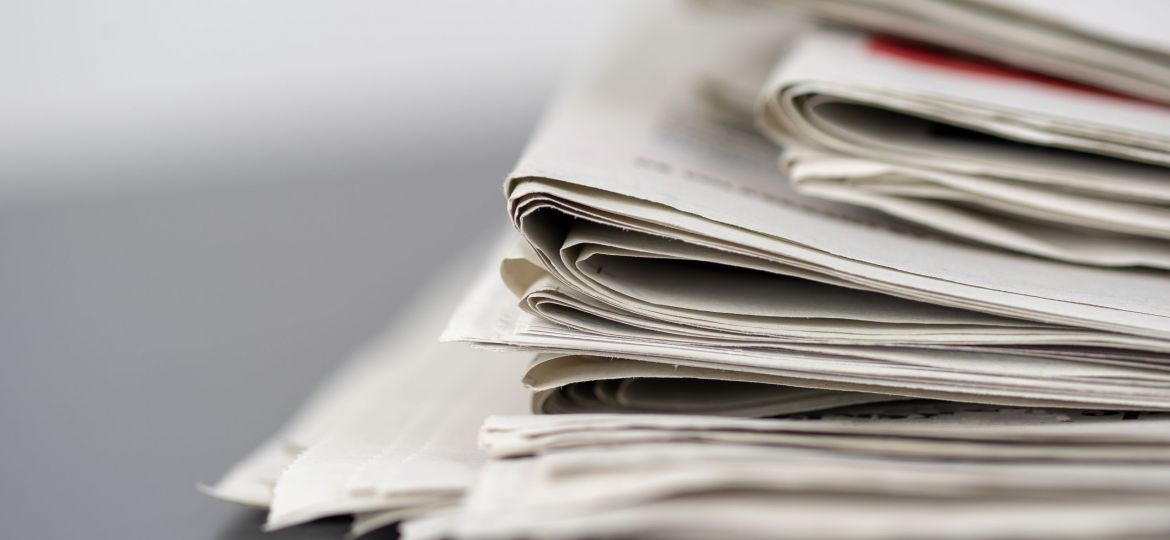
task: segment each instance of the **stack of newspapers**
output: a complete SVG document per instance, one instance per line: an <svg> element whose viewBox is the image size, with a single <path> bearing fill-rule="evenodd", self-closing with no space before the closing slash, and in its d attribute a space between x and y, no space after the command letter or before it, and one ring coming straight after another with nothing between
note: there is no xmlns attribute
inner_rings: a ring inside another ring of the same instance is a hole
<svg viewBox="0 0 1170 540"><path fill-rule="evenodd" d="M1170 90L1170 5L1163 1L953 0L639 1L608 46L570 78L505 184L503 204L515 229L460 261L407 311L411 319L354 358L278 433L207 490L222 498L269 508L268 528L283 528L326 516L353 515L355 536L396 523L403 538L780 538L871 539L1170 538Z"/></svg>

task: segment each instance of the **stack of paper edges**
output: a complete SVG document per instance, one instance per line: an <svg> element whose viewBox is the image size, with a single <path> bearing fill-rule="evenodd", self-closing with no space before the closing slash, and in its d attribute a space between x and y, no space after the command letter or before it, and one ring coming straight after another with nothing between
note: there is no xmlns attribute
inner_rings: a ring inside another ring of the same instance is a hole
<svg viewBox="0 0 1170 540"><path fill-rule="evenodd" d="M639 4L627 25L560 95L505 185L506 209L515 227L491 254L470 255L406 313L413 320L356 358L281 432L210 489L221 497L268 507L274 529L329 515L354 514L357 535L396 522L406 538L1156 538L1170 536L1170 300L1170 36L1157 27L1168 6L1157 1L1068 3L1050 0L796 1Z"/></svg>

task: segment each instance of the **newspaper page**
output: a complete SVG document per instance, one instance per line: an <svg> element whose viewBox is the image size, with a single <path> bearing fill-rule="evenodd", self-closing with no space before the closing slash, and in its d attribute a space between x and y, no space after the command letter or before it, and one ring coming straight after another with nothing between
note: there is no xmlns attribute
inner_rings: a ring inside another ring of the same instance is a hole
<svg viewBox="0 0 1170 540"><path fill-rule="evenodd" d="M653 15L660 23L642 25L568 90L547 118L508 183L509 208L519 229L558 280L575 282L559 256L573 224L586 221L705 248L709 252L754 258L800 278L991 314L1164 339L1170 332L1170 282L1164 276L1125 270L1082 267L987 249L931 234L875 212L799 196L775 169L775 151L755 135L749 120L735 121L735 92L713 83L711 66L726 58L760 58L761 50L776 53L777 22L666 9Z"/></svg>
<svg viewBox="0 0 1170 540"><path fill-rule="evenodd" d="M476 442L476 431L487 414L525 414L530 408L530 395L520 381L531 355L519 353L489 353L458 345L437 343L437 337L467 280L468 267L478 253L457 262L401 312L402 321L343 366L302 409L287 427L230 471L209 493L226 500L270 508L267 529L280 529L326 516L360 514L366 518L355 522L355 532L364 533L392 522L438 513L457 504L466 488L474 481L484 457Z"/></svg>
<svg viewBox="0 0 1170 540"><path fill-rule="evenodd" d="M1170 102L1170 42L1159 22L1166 16L1166 4L1158 0L1134 0L1121 3L1098 0L1063 1L1059 0L916 0L912 2L893 0L780 0L776 5L801 7L830 20L973 52L1010 64L1047 74L1162 102Z"/></svg>
<svg viewBox="0 0 1170 540"><path fill-rule="evenodd" d="M802 193L871 207L962 237L1028 253L1083 264L1167 268L1170 231L1170 212L1167 208L1166 125L1170 125L1170 108L1012 69L923 45L847 29L822 28L809 32L777 70L761 98L760 122L787 149L782 163Z"/></svg>

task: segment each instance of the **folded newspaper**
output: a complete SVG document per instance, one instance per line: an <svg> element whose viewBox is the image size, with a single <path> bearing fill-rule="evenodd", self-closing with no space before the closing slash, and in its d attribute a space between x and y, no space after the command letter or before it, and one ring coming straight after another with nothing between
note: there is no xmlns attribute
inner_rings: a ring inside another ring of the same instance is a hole
<svg viewBox="0 0 1170 540"><path fill-rule="evenodd" d="M740 538L1077 538L1158 537L1170 533L1170 515L1164 510L1170 498L1170 417L1122 420L1120 416L941 404L933 407L860 406L792 420L741 420L683 416L597 415L489 417L480 442L493 456L458 513L448 518L449 533L460 538L570 538L625 537L702 538L729 536Z"/></svg>
<svg viewBox="0 0 1170 540"><path fill-rule="evenodd" d="M433 515L456 506L465 490L474 482L485 456L477 448L475 434L487 414L522 414L528 410L529 395L518 383L528 355L490 355L456 345L437 343L435 337L445 323L468 277L462 268L476 263L471 255L424 289L412 305L404 306L399 315L404 320L345 363L314 395L287 425L205 491L221 499L270 509L266 526L270 531L328 516L355 514L354 534L361 534L404 519Z"/></svg>
<svg viewBox="0 0 1170 540"><path fill-rule="evenodd" d="M795 538L942 538L961 530L963 538L1036 537L1098 537L1170 533L1164 508L1170 500L1170 414L1006 407L919 400L883 401L883 397L824 391L787 414L772 408L765 420L679 414L629 414L647 409L632 403L610 409L617 414L526 415L528 396L519 381L526 357L440 344L433 339L468 279L453 272L426 289L420 300L402 312L410 318L344 365L284 429L207 490L220 498L270 509L268 529L284 528L325 516L352 515L354 537L398 522L407 539L636 536L685 537L775 537L780 530ZM1051 520L1075 508L1075 520L1054 525ZM804 389L788 388L796 396L814 397Z"/></svg>
<svg viewBox="0 0 1170 540"><path fill-rule="evenodd" d="M507 209L518 233L503 236L494 252L460 261L402 315L408 320L343 367L286 427L207 490L220 498L269 508L268 529L287 527L325 516L353 515L353 536L396 523L403 538L792 538L867 539L1165 538L1170 531L1170 279L1155 267L1166 266L1158 243L1156 210L1165 140L1159 109L1102 92L1017 74L1019 88L968 80L926 57L949 53L854 30L818 27L758 2L643 3L621 38L564 90L506 184ZM1008 29L1029 46L1002 61L1031 67L1057 36L1105 56L1136 46L1100 21L1087 28L1070 18L1055 22L1036 0L1012 8L998 1L834 2L903 11L944 32L963 21L925 8L998 10L983 38ZM1119 63L1093 84L1154 99L1158 75ZM776 167L779 140L789 178ZM1037 70L1074 79L1079 74L1054 68Z"/></svg>
<svg viewBox="0 0 1170 540"><path fill-rule="evenodd" d="M782 163L796 189L802 193L874 208L955 236L1029 254L1082 264L1109 266L1145 266L1170 270L1170 105L1137 99L999 64L925 44L852 29L820 28L807 32L766 84L759 120L767 133L786 147ZM1170 4L1161 3L1146 16L1170 15ZM919 7L951 5L947 2L905 3ZM1070 2L1068 6L1103 3Z"/></svg>
<svg viewBox="0 0 1170 540"><path fill-rule="evenodd" d="M659 435L647 443L637 436L660 419L635 417L625 425L606 417L593 426L588 416L574 428L590 431L599 442L576 448L545 450L530 458L491 460L459 511L447 517L448 536L463 538L712 538L924 539L953 538L1158 538L1170 532L1170 515L1166 511L1170 466L1120 464L1071 459L1052 463L979 458L907 459L883 452L889 437L858 454L816 448L775 446L733 439L715 444L686 441L686 434L702 435L721 428L702 422L676 422L679 434ZM520 432L558 431L560 420L518 423ZM952 446L995 447L994 443L954 441ZM726 426L732 435L743 426Z"/></svg>
<svg viewBox="0 0 1170 540"><path fill-rule="evenodd" d="M974 51L1001 62L1129 95L1170 103L1170 38L1164 27L1167 5L1163 0L1127 0L1123 2L1098 0L768 0L778 5L802 7L827 19L962 50Z"/></svg>
<svg viewBox="0 0 1170 540"><path fill-rule="evenodd" d="M793 192L774 167L775 150L752 129L751 88L764 78L789 35L775 19L674 10L653 15L652 22L635 29L566 93L551 112L507 183L508 209L527 245L516 248L501 265L507 290L490 267L449 325L444 338L500 347L622 360L543 360L529 369L530 384L541 390L608 379L654 377L683 367L695 379L719 379L717 395L737 394L727 385L753 383L999 404L1151 410L1170 410L1170 280L1158 273L1070 265L958 242L870 211ZM566 393L544 398L548 410L578 410L588 399ZM705 401L717 411L731 404L698 397L683 405L696 413ZM593 401L602 406L618 398L611 392ZM658 384L643 391L660 395L667 389ZM689 390L670 384L682 396Z"/></svg>

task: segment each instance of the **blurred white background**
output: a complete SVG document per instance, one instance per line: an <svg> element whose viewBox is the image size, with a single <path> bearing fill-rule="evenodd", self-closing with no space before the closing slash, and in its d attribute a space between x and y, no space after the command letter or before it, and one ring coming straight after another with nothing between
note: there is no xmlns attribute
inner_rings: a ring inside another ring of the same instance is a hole
<svg viewBox="0 0 1170 540"><path fill-rule="evenodd" d="M390 152L403 144L412 150L457 152L459 138L492 132L518 115L531 115L533 102L542 102L566 60L612 11L604 2L475 1L449 2L257 0L250 2L156 0L100 2L12 2L0 18L0 97L0 150L6 170L1 186L6 197L28 192L83 187L107 188L110 181L166 182L178 166L204 167L230 160L288 161L291 153L317 161Z"/></svg>
<svg viewBox="0 0 1170 540"><path fill-rule="evenodd" d="M0 9L0 410L0 538L246 538L256 535L260 515L208 499L194 491L196 481L209 481L275 429L335 363L387 324L428 274L504 220L501 185L562 72L611 22L617 1L357 1L67 1L11 2ZM340 536L343 526L328 525L274 536Z"/></svg>

